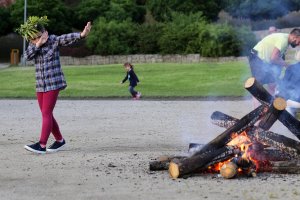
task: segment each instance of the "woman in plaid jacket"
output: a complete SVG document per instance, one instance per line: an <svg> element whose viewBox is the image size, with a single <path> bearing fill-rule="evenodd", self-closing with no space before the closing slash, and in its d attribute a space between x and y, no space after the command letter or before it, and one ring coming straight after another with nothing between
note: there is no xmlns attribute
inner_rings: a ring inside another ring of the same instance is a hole
<svg viewBox="0 0 300 200"><path fill-rule="evenodd" d="M53 35L48 35L48 32L42 26L34 38L29 38L30 42L29 46L24 54L24 58L28 60L34 60L36 71L35 69L36 85L36 94L38 102L42 115L42 128L39 142L29 145L25 145L24 148L29 151L41 154L48 152L55 152L62 149L65 145L65 141L60 131L58 124L53 115L53 111L59 94L59 91L65 89L67 85L61 67L59 56L59 47L69 45L85 37L89 34L91 28L91 24L89 21L81 33L72 33L59 36ZM51 131L56 141L46 149L46 145Z"/></svg>

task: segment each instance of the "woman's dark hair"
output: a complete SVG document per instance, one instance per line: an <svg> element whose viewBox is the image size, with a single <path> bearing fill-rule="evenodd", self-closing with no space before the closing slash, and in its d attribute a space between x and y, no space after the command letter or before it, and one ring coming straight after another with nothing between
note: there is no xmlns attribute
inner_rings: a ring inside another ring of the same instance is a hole
<svg viewBox="0 0 300 200"><path fill-rule="evenodd" d="M44 26L40 24L37 24L35 25L38 31L42 33L45 31L45 27Z"/></svg>

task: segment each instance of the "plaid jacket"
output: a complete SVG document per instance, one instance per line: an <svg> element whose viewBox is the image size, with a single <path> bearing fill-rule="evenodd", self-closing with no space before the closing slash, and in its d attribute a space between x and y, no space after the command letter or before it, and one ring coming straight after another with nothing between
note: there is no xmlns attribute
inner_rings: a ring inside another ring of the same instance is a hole
<svg viewBox="0 0 300 200"><path fill-rule="evenodd" d="M67 46L80 39L80 33L69 33L71 34L66 34L59 36L54 35L50 35L48 39L45 44L38 48L33 44L30 43L27 49L24 54L24 58L28 60L34 59L36 70L35 74L36 80L36 92L45 92L58 89L63 90L67 85L61 67L59 56L59 46Z"/></svg>

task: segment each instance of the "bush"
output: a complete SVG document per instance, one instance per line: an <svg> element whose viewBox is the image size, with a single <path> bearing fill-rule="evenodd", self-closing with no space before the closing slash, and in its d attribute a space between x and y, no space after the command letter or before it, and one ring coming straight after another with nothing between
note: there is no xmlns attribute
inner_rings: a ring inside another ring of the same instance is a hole
<svg viewBox="0 0 300 200"><path fill-rule="evenodd" d="M202 45L200 53L202 56L211 57L235 56L245 55L248 50L254 46L255 42L255 35L251 32L250 28L244 27L236 28L227 24L209 24L205 30L201 32L198 39L200 44Z"/></svg>
<svg viewBox="0 0 300 200"><path fill-rule="evenodd" d="M173 21L166 23L162 31L161 37L159 38L159 42L161 53L166 54L179 54L186 53L187 51L195 53L200 52L194 47L197 46L194 42L195 38L199 35L199 31L201 31L203 27L205 27L206 22L200 13L187 15L177 13L173 13Z"/></svg>
<svg viewBox="0 0 300 200"><path fill-rule="evenodd" d="M134 46L135 48L135 42L137 37L136 32L135 24L128 20L120 22L114 20L108 21L104 18L100 18L93 23L93 28L90 34L87 38L87 47L95 53L103 55L126 54L131 54L136 52Z"/></svg>
<svg viewBox="0 0 300 200"><path fill-rule="evenodd" d="M149 24L136 25L136 31L137 37L136 44L135 42L137 52L143 54L155 54L159 52L160 52L160 47L158 43L158 38L160 38L162 33L163 26L164 25L160 23L156 23L151 25Z"/></svg>
<svg viewBox="0 0 300 200"><path fill-rule="evenodd" d="M50 21L48 26L46 27L49 33L59 34L58 35L70 32L72 31L72 16L73 14L71 10L60 0L43 1L37 0L28 1L27 10L28 16L47 16ZM23 23L24 1L17 1L12 5L10 6L11 16L11 20L14 28L18 28Z"/></svg>
<svg viewBox="0 0 300 200"><path fill-rule="evenodd" d="M0 36L3 35L5 35L12 31L12 28L10 20L10 13L8 9L3 7L0 7L0 22L1 20L0 27Z"/></svg>
<svg viewBox="0 0 300 200"><path fill-rule="evenodd" d="M257 40L255 34L254 34L249 26L242 26L238 28L237 26L235 29L235 31L238 43L238 48L239 46L238 53L239 51L238 55L247 56L249 51L249 50L253 48L257 42Z"/></svg>

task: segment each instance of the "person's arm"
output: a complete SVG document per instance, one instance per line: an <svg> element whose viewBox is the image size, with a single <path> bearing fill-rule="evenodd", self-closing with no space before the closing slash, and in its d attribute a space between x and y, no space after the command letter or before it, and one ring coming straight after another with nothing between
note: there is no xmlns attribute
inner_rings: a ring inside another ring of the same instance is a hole
<svg viewBox="0 0 300 200"><path fill-rule="evenodd" d="M91 22L88 22L83 31L82 32L65 34L57 37L57 40L60 46L67 46L79 40L79 39L83 39L83 38L87 37L91 29Z"/></svg>
<svg viewBox="0 0 300 200"><path fill-rule="evenodd" d="M122 84L128 80L128 72L127 72L125 77L124 78L121 82Z"/></svg>
<svg viewBox="0 0 300 200"><path fill-rule="evenodd" d="M67 46L79 40L80 39L81 39L79 31L78 33L74 33L64 34L60 36L58 36L56 37L56 41L58 41L59 46Z"/></svg>
<svg viewBox="0 0 300 200"><path fill-rule="evenodd" d="M279 49L275 47L273 50L271 57L271 63L277 65L284 67L287 67L287 64L283 59L281 55L281 53Z"/></svg>
<svg viewBox="0 0 300 200"><path fill-rule="evenodd" d="M24 58L29 61L30 60L32 60L35 56L37 53L38 51L39 53L40 49L39 47L36 47L36 45L30 43L27 49L24 54Z"/></svg>

